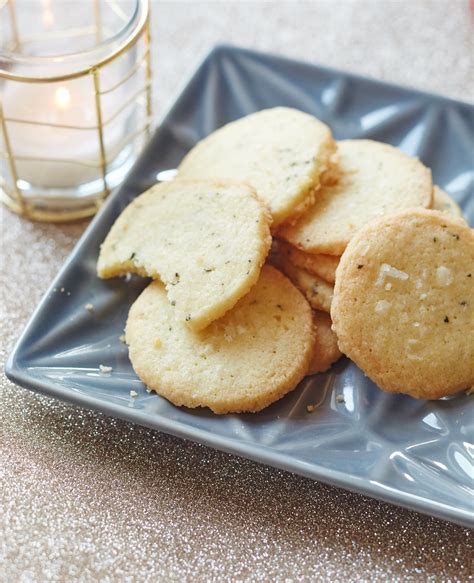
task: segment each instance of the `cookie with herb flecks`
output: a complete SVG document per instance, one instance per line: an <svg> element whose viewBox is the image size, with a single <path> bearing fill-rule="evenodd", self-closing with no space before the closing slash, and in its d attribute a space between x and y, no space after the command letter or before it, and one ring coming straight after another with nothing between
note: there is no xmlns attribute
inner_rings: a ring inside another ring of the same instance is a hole
<svg viewBox="0 0 474 583"><path fill-rule="evenodd" d="M275 261L275 265L302 291L313 309L323 311L329 313L334 289L334 286L318 276L304 269L297 266L292 262L288 251L288 247L284 245L279 245Z"/></svg>
<svg viewBox="0 0 474 583"><path fill-rule="evenodd" d="M294 388L307 372L314 345L314 330L311 308L303 296L286 277L272 267L265 266L256 285L235 307L204 330L197 333L175 318L175 312L168 302L163 284L154 282L146 288L131 307L126 327L126 339L132 364L137 374L148 387L178 406L197 407L208 407L216 413L243 412L256 412L279 399Z"/></svg>
<svg viewBox="0 0 474 583"><path fill-rule="evenodd" d="M97 269L100 277L108 278L132 272L162 280L165 285L168 298L177 318L196 330L204 328L234 306L241 297L245 295L258 280L261 268L271 244L270 227L271 218L266 207L257 197L252 188L246 185L203 181L177 180L157 185L138 197L126 208L115 222L101 247Z"/></svg>
<svg viewBox="0 0 474 583"><path fill-rule="evenodd" d="M426 210L411 210L372 222L354 236L343 255L336 273L336 281L331 314L340 349L348 356L383 390L408 394L417 398L434 399L449 395L472 385L474 381L474 232L460 219L454 219L438 211Z"/></svg>
<svg viewBox="0 0 474 583"><path fill-rule="evenodd" d="M273 219L272 230L302 214L314 200L314 190L320 187L321 176L327 171L334 172L334 155L336 147L329 127L313 116L291 108L279 107L254 113L222 127L201 141L185 156L178 169L178 176L192 178L216 178L242 181L251 185L259 196L269 206Z"/></svg>
<svg viewBox="0 0 474 583"><path fill-rule="evenodd" d="M433 193L434 194L433 201L433 210L438 210L456 218L464 218L461 210L457 203L450 197L447 193L437 186L434 186Z"/></svg>
<svg viewBox="0 0 474 583"><path fill-rule="evenodd" d="M279 231L279 235L298 248L310 253L341 255L353 235L373 219L413 207L430 208L432 203L433 189L430 170L418 160L387 144L369 140L347 140L338 142L338 150L340 178L336 185L324 187L318 192L314 203L294 225L284 227Z"/></svg>
<svg viewBox="0 0 474 583"><path fill-rule="evenodd" d="M313 319L315 326L315 342L308 372L309 375L327 371L342 355L337 342L337 338L332 328L332 322L330 317L327 313L313 309Z"/></svg>
<svg viewBox="0 0 474 583"><path fill-rule="evenodd" d="M285 247L290 261L296 266L305 270L323 279L329 283L334 284L336 270L339 263L340 257L336 256L321 254L314 254L305 252L281 240L280 244Z"/></svg>

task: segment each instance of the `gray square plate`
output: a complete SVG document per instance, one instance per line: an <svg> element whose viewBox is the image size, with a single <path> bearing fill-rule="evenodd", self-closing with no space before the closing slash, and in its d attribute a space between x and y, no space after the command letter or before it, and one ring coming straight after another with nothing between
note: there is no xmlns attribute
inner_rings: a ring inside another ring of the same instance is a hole
<svg viewBox="0 0 474 583"><path fill-rule="evenodd" d="M433 170L434 180L460 203L472 224L474 217L473 175L472 160L474 108L469 105L319 67L230 47L218 47L208 56L184 89L122 187L109 199L85 233L36 310L7 364L7 376L24 387L251 459L465 525L472 524L472 456L468 442L473 430L473 402L463 394L448 400L427 402L381 392L350 362L342 359L329 373L307 377L294 392L259 414L216 416L209 411L177 408L155 394L148 394L132 370L125 345L119 341L130 305L147 283L137 277L126 283L120 279L100 281L94 273L99 246L116 217L128 202L156 181L157 172L175 167L188 149L204 136L226 122L262 108L285 105L308 111L331 125L336 138L373 138L399 146L408 153L419 156ZM99 364L113 366L112 374L100 374ZM305 406L317 403L319 407L309 415ZM89 302L95 306L92 313L83 308ZM140 394L135 400L130 397L131 388ZM344 395L344 403L335 398Z"/></svg>

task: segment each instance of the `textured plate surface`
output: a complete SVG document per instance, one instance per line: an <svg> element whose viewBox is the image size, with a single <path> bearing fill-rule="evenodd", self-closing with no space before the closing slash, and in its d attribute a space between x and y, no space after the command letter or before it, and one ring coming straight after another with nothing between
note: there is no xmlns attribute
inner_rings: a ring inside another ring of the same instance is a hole
<svg viewBox="0 0 474 583"><path fill-rule="evenodd" d="M94 273L99 246L115 218L128 202L154 182L158 172L175 166L195 142L224 123L263 108L285 104L314 114L331 126L336 138L371 138L397 145L432 168L434 181L455 198L472 224L474 220L474 173L472 167L474 107L433 95L393 86L328 69L230 47L219 47L210 54L180 95L123 186L108 201L90 225L35 312L7 364L7 376L24 387L319 480L466 525L473 525L473 477L471 445L474 427L474 401L463 394L447 400L427 402L381 392L350 361L342 360L328 373L306 378L295 392L257 415L216 416L206 410L178 409L155 394L148 394L129 363L126 347L120 340L129 307L146 283L141 279L100 281ZM109 374L100 373L100 364L114 368ZM306 411L308 404L318 404L313 414ZM95 307L91 312L84 308L89 302ZM132 389L138 392L138 398L129 397Z"/></svg>

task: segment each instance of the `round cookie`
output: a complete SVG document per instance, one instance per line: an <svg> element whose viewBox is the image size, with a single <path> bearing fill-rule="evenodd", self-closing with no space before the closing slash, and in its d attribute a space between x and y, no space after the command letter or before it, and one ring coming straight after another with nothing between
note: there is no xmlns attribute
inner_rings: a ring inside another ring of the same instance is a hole
<svg viewBox="0 0 474 583"><path fill-rule="evenodd" d="M322 311L329 313L330 311L334 288L331 284L316 275L296 266L282 253L280 261L281 268L283 272L303 293L313 309Z"/></svg>
<svg viewBox="0 0 474 583"><path fill-rule="evenodd" d="M321 175L331 168L332 160L336 147L329 128L313 116L291 108L277 107L252 114L224 126L201 141L185 156L178 169L178 176L196 178L215 178L237 180L250 184L269 207L273 218L273 228L302 214L314 202L314 189L319 187Z"/></svg>
<svg viewBox="0 0 474 583"><path fill-rule="evenodd" d="M405 393L418 398L433 399L452 394L474 384L474 333L473 318L474 296L474 233L461 219L453 219L438 211L414 209L375 221L359 231L349 244L337 269L335 291L331 309L334 330L337 335L340 349L348 356L384 391Z"/></svg>
<svg viewBox="0 0 474 583"><path fill-rule="evenodd" d="M191 407L208 407L216 413L243 412L257 412L294 389L307 372L314 343L314 330L311 309L302 294L278 270L265 265L258 282L246 296L222 318L200 332L194 332L176 319L174 311L167 300L163 286L158 282L154 282L142 292L131 308L126 327L126 339L132 364L137 374L146 385L176 405Z"/></svg>
<svg viewBox="0 0 474 583"><path fill-rule="evenodd" d="M101 247L98 263L98 275L104 279L132 272L159 279L165 284L169 300L174 307L177 318L185 322L195 330L201 329L233 307L240 298L245 295L256 282L271 244L271 238L269 226L271 219L266 208L248 185L201 181L176 180L172 182L158 184L134 200L122 213L114 224Z"/></svg>
<svg viewBox="0 0 474 583"><path fill-rule="evenodd" d="M310 375L326 371L343 355L339 349L336 336L332 329L332 322L328 314L324 312L313 310L313 319L316 329L316 338L308 373Z"/></svg>
<svg viewBox="0 0 474 583"><path fill-rule="evenodd" d="M323 187L318 191L314 205L293 225L282 227L278 234L295 246L307 252L334 255L341 255L353 235L365 225L375 218L415 207L430 208L432 201L432 188L431 172L418 160L389 145L369 140L345 140L338 143L340 179L335 186Z"/></svg>
<svg viewBox="0 0 474 583"><path fill-rule="evenodd" d="M456 218L464 218L461 209L457 204L447 193L437 186L434 186L433 193L434 194L432 207L434 210L438 210Z"/></svg>
<svg viewBox="0 0 474 583"><path fill-rule="evenodd" d="M339 256L335 256L320 254L313 254L307 253L285 242L281 241L281 242L286 248L289 259L294 265L303 269L313 274L318 276L328 282L334 284L336 271L340 258Z"/></svg>

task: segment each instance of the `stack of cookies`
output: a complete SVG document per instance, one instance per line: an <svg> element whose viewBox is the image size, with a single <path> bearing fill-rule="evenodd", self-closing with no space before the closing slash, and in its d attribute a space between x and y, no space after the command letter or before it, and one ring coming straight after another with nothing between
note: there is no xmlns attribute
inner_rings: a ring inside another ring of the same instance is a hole
<svg viewBox="0 0 474 583"><path fill-rule="evenodd" d="M118 218L100 249L98 275L105 278L134 273L154 279L132 306L126 326L126 339L133 368L146 385L178 406L207 407L217 413L259 411L295 388L305 375L327 370L345 352L384 390L403 392L424 398L438 398L473 384L474 341L472 328L474 237L453 200L431 184L431 172L417 160L388 145L365 140L334 141L329 127L308 114L288 108L276 108L255 113L221 128L196 145L181 162L176 181L157 185L135 199ZM437 243L425 247L431 237ZM460 355L463 365L455 367Z"/></svg>

